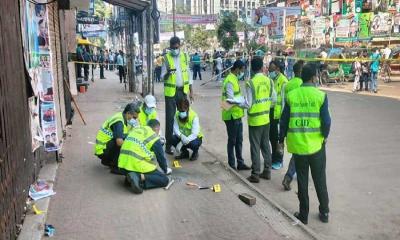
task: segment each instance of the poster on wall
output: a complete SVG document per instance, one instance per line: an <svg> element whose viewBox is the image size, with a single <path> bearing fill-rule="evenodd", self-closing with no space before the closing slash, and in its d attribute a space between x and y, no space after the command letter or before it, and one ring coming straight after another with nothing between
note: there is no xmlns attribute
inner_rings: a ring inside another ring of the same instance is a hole
<svg viewBox="0 0 400 240"><path fill-rule="evenodd" d="M393 35L396 36L400 36L400 13L398 13L394 15L393 28Z"/></svg>
<svg viewBox="0 0 400 240"><path fill-rule="evenodd" d="M39 109L39 102L37 98L38 97L30 97L29 99L28 97L28 102L30 117L31 136L32 142L32 152L36 151L42 144L43 140L43 138L42 131L40 126Z"/></svg>
<svg viewBox="0 0 400 240"><path fill-rule="evenodd" d="M388 13L380 13L375 15L374 14L371 25L371 35L374 37L382 37L389 36L391 33L393 22L392 16Z"/></svg>
<svg viewBox="0 0 400 240"><path fill-rule="evenodd" d="M336 31L336 42L352 42L357 40L358 36L358 19L354 17L352 18L343 17L337 22Z"/></svg>
<svg viewBox="0 0 400 240"><path fill-rule="evenodd" d="M373 13L361 13L363 14L359 14L359 39L369 39L371 34L370 35L371 24L373 16Z"/></svg>
<svg viewBox="0 0 400 240"><path fill-rule="evenodd" d="M326 19L323 17L318 17L314 19L312 23L313 35L314 39L313 41L316 46L320 46L325 44L325 35L326 23ZM329 25L328 26L329 28Z"/></svg>
<svg viewBox="0 0 400 240"><path fill-rule="evenodd" d="M41 120L44 139L44 144L45 150L49 152L52 151L57 151L59 148L60 142L59 144L57 133L55 110L54 102L42 102L40 108L41 106Z"/></svg>

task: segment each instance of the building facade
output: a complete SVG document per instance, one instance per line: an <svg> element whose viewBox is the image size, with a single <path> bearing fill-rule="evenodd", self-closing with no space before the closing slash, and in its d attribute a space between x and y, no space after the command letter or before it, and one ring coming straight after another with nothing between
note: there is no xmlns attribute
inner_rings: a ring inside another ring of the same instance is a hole
<svg viewBox="0 0 400 240"><path fill-rule="evenodd" d="M264 2L265 1L255 0L221 0L220 3L220 10L226 12L236 13L239 16L251 17L252 11L252 10L257 8L261 5L259 4Z"/></svg>

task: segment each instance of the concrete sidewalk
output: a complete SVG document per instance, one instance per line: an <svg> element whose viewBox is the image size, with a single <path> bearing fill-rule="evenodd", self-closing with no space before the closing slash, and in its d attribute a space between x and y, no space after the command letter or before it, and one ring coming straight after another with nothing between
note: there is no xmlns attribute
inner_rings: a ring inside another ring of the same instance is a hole
<svg viewBox="0 0 400 240"><path fill-rule="evenodd" d="M172 176L176 181L169 191L158 189L146 191L140 195L133 194L124 185L124 177L110 174L108 169L102 166L99 159L93 155L93 150L96 133L103 121L113 113L120 110L127 103L132 100L134 96L125 92L115 73L105 71L107 80L98 80L90 86L88 92L77 97L79 105L88 125L84 126L76 114L71 136L64 144L64 162L59 166L55 188L57 194L51 198L50 207L48 212L47 223L56 227L55 239L216 239L314 239L311 235L305 231L301 224L294 222L283 214L239 178L226 169L211 155L201 150L199 160L195 162L181 161L182 168L175 169ZM221 184L222 192L216 194L210 190L197 190L186 186L187 180L206 185ZM238 199L237 193L247 192L257 197L257 205L250 208ZM161 122L164 118L164 106L162 98L158 95L160 102L158 106ZM156 87L161 92L161 84ZM219 146L224 148L224 143Z"/></svg>

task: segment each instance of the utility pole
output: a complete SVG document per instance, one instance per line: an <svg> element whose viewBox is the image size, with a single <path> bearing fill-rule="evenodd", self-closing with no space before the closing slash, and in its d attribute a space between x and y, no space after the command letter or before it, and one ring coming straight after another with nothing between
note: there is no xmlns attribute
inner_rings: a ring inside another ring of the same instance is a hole
<svg viewBox="0 0 400 240"><path fill-rule="evenodd" d="M172 4L173 18L173 31L175 37L176 35L176 18L175 14L176 15L175 0L172 0Z"/></svg>

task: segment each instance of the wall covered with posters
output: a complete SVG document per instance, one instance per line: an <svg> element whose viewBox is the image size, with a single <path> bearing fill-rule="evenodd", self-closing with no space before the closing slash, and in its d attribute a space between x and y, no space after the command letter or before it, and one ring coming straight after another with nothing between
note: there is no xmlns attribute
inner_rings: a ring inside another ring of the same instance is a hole
<svg viewBox="0 0 400 240"><path fill-rule="evenodd" d="M24 50L25 64L31 80L31 85L35 96L30 99L29 103L31 115L32 145L32 151L35 151L40 145L44 145L45 151L50 152L59 150L61 143L57 123L57 113L59 105L56 102L55 92L58 92L58 86L55 85L56 74L53 70L57 63L54 62L52 56L56 53L50 47L51 37L58 37L49 35L49 9L53 9L54 5L40 5L34 4L29 1L25 1L23 5L24 9L21 19L22 33ZM37 126L38 121L36 118L38 116L40 124Z"/></svg>

